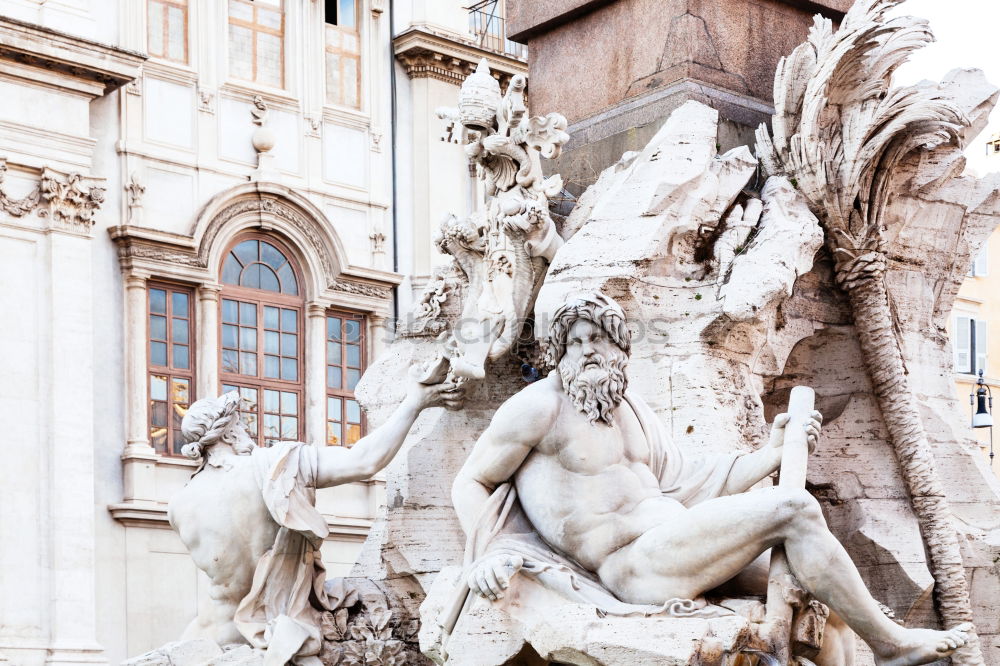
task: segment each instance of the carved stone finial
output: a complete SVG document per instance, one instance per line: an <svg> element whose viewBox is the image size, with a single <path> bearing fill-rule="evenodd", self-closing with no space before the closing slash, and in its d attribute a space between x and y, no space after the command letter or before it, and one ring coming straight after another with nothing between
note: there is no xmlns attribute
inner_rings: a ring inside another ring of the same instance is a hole
<svg viewBox="0 0 1000 666"><path fill-rule="evenodd" d="M459 111L462 124L468 129L488 133L495 128L497 121L497 115L502 98L498 81L491 75L487 60L483 58L478 65L475 72L467 78L461 87L459 98Z"/></svg>
<svg viewBox="0 0 1000 666"><path fill-rule="evenodd" d="M269 109L266 103L260 95L255 95L253 99L253 106L250 110L253 122L257 127L252 134L251 141L258 156L258 166L251 178L253 180L276 180L277 173L273 166L274 157L271 153L276 143L276 135L267 125L269 114Z"/></svg>
<svg viewBox="0 0 1000 666"><path fill-rule="evenodd" d="M142 200L146 188L137 172L133 172L124 188L127 194L128 216L127 220L128 224L133 225L141 224L143 207Z"/></svg>

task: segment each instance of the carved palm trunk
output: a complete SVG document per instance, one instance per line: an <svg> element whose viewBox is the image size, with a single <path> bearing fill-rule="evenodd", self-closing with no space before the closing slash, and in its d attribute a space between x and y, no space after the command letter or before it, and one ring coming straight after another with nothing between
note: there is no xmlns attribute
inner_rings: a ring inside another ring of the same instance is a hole
<svg viewBox="0 0 1000 666"><path fill-rule="evenodd" d="M909 386L898 340L895 336L884 278L886 262L883 252L873 251L837 265L836 280L849 296L862 352L874 386L874 391L910 497L927 551L931 573L936 583L935 592L937 609L946 628L974 620L955 526L951 522L951 512L935 467L933 454L919 414L914 395ZM973 666L984 665L978 638L972 633L969 644L951 656L952 663Z"/></svg>

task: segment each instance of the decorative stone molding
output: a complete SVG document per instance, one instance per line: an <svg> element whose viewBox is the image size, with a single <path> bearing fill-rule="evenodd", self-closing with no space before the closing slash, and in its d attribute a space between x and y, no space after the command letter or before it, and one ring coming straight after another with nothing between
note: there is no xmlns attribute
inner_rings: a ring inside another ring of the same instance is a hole
<svg viewBox="0 0 1000 666"><path fill-rule="evenodd" d="M383 134L379 128L372 127L369 133L371 152L380 153L382 149L381 147L383 138Z"/></svg>
<svg viewBox="0 0 1000 666"><path fill-rule="evenodd" d="M31 212L38 204L40 200L40 190L37 188L23 198L17 199L11 198L3 191L2 186L7 171L6 158L0 158L0 210L9 214L15 217L21 217Z"/></svg>
<svg viewBox="0 0 1000 666"><path fill-rule="evenodd" d="M139 77L125 85L125 90L129 95L140 96L142 95L142 79L143 78Z"/></svg>
<svg viewBox="0 0 1000 666"><path fill-rule="evenodd" d="M0 158L0 210L16 217L22 217L37 209L38 217L48 218L57 225L72 228L81 226L87 231L94 223L93 217L105 198L105 188L99 185L104 180L86 177L78 173L63 174L47 167L42 168L38 187L23 198L15 199L3 192L2 185L6 175L7 167L5 158Z"/></svg>
<svg viewBox="0 0 1000 666"><path fill-rule="evenodd" d="M142 218L142 199L146 189L137 173L133 173L128 182L124 187L127 197L128 214L127 216L128 224L133 225L141 224Z"/></svg>
<svg viewBox="0 0 1000 666"><path fill-rule="evenodd" d="M321 138L322 119L320 116L312 115L306 115L304 118L306 122L306 135L312 137L317 138Z"/></svg>
<svg viewBox="0 0 1000 666"><path fill-rule="evenodd" d="M197 91L198 97L198 105L199 111L211 114L215 114L215 96L213 92L206 88L199 87Z"/></svg>
<svg viewBox="0 0 1000 666"><path fill-rule="evenodd" d="M51 217L53 222L69 226L81 225L88 229L94 224L93 216L105 199L105 188L97 185L88 179L77 173L72 173L65 176L49 168L43 168L40 186L41 198L48 206L38 211L41 217Z"/></svg>
<svg viewBox="0 0 1000 666"><path fill-rule="evenodd" d="M393 44L395 54L411 79L432 78L460 85L472 73L483 58L488 60L491 73L500 83L502 88L506 87L514 75L527 73L527 65L523 61L480 48L472 42L455 35L447 35L422 26L411 28L396 37Z"/></svg>
<svg viewBox="0 0 1000 666"><path fill-rule="evenodd" d="M376 19L380 18L383 13L385 9L385 0L371 0L371 13L373 18Z"/></svg>
<svg viewBox="0 0 1000 666"><path fill-rule="evenodd" d="M385 286L372 283L358 281L339 278L330 286L331 290L357 295L387 300L392 298L392 289Z"/></svg>

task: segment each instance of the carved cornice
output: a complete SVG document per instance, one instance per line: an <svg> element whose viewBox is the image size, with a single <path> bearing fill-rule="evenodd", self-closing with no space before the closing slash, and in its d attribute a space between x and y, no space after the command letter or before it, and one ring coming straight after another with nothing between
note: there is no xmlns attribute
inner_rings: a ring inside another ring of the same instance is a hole
<svg viewBox="0 0 1000 666"><path fill-rule="evenodd" d="M365 296L382 300L389 300L392 296L392 289L385 285L342 278L338 278L330 287L333 291L337 291L354 295Z"/></svg>
<svg viewBox="0 0 1000 666"><path fill-rule="evenodd" d="M478 47L472 42L453 35L442 34L425 27L412 27L399 35L393 41L394 53L405 69L410 78L432 78L460 85L475 69L481 58L487 58L492 72L499 80L502 87L506 86L513 75L527 73L527 64L520 60Z"/></svg>
<svg viewBox="0 0 1000 666"><path fill-rule="evenodd" d="M71 35L48 28L7 17L0 17L0 60L13 61L36 68L41 72L55 72L65 75L67 79L74 79L100 85L106 93L135 79L139 73L139 66L147 59L146 55Z"/></svg>

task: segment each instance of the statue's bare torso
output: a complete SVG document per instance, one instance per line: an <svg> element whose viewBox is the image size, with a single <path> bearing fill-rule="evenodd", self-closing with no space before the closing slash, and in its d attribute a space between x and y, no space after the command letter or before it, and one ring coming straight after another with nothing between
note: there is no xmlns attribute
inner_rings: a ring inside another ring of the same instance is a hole
<svg viewBox="0 0 1000 666"><path fill-rule="evenodd" d="M254 474L251 456L231 456L226 459L227 467L215 467L208 465L171 499L169 519L198 567L207 574L211 582L209 595L219 609L219 618L209 619L202 615L187 628L184 639L200 637L207 633L220 644L245 641L232 622L232 615L240 602L250 590L256 565L262 556L273 544L279 527L269 514ZM227 622L221 617L227 613Z"/></svg>
<svg viewBox="0 0 1000 666"><path fill-rule="evenodd" d="M609 555L630 543L674 512L686 510L680 503L661 494L658 480L649 466L650 449L638 419L626 400L614 410L614 426L593 423L574 406L561 387L555 374L529 387L516 396L532 403L536 412L548 411L552 425L523 462L514 477L516 488L527 516L545 540L595 573Z"/></svg>

